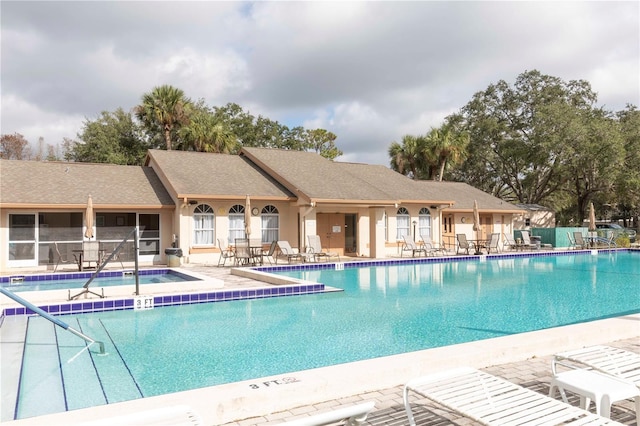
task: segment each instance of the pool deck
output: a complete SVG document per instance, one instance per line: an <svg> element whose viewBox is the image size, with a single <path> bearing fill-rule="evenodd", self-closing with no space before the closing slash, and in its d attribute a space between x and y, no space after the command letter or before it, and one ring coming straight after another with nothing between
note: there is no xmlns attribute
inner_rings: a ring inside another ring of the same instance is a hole
<svg viewBox="0 0 640 426"><path fill-rule="evenodd" d="M407 420L402 402L402 386L408 380L418 376L463 365L478 368L547 395L551 374L550 363L553 353L596 344L607 344L640 353L640 313L621 317L490 339L357 362L205 388L15 421L3 422L8 425L72 425L157 408L183 404L191 406L202 418L206 425L276 425L288 420L329 410L363 401L375 400L376 406L365 425L407 425ZM474 422L414 396L412 401L418 425L470 425ZM186 271L222 280L225 288L244 288L265 286L262 282L230 274L230 268L201 265L184 265ZM613 405L612 418L627 425L637 425L632 402L626 401Z"/></svg>

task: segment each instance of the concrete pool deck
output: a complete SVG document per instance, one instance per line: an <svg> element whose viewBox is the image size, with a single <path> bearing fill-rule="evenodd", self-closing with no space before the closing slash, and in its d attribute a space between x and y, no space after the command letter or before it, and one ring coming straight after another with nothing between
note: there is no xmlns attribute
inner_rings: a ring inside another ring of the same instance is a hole
<svg viewBox="0 0 640 426"><path fill-rule="evenodd" d="M408 424L402 405L401 389L404 383L414 377L436 371L466 365L482 369L543 393L547 392L551 373L550 358L553 353L595 344L610 344L640 353L640 313L621 317L462 344L287 374L176 393L9 422L13 425L76 424L156 408L182 404L191 406L202 418L207 425L231 425L276 424L292 418L366 400L376 400L376 407L367 424L376 425L386 424L395 425ZM474 423L416 398L420 405L417 410L418 424L471 424ZM198 265L183 267L187 270L224 280L225 287L265 286L263 283L229 274L229 269ZM629 403L614 405L613 414L615 419L629 425L635 424L635 415Z"/></svg>

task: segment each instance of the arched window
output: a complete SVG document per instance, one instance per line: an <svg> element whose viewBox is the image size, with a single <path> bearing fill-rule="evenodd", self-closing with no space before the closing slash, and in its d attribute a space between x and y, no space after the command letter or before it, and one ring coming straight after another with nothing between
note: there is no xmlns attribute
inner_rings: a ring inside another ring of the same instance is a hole
<svg viewBox="0 0 640 426"><path fill-rule="evenodd" d="M235 240L239 238L246 238L245 231L244 223L244 219L245 207L242 205L235 205L230 208L229 213L229 244L235 244Z"/></svg>
<svg viewBox="0 0 640 426"><path fill-rule="evenodd" d="M430 212L427 208L423 207L419 212L419 218L418 224L419 230L419 234L416 238L422 237L432 239L431 228L431 219Z"/></svg>
<svg viewBox="0 0 640 426"><path fill-rule="evenodd" d="M408 210L404 207L400 207L397 211L396 221L397 223L397 231L396 240L402 240L405 235L410 235L410 218Z"/></svg>
<svg viewBox="0 0 640 426"><path fill-rule="evenodd" d="M195 207L193 217L194 226L193 245L215 245L215 234L214 223L215 225L214 211L208 204L202 204Z"/></svg>
<svg viewBox="0 0 640 426"><path fill-rule="evenodd" d="M276 207L271 205L267 205L262 209L261 214L262 243L270 243L279 240L279 213Z"/></svg>

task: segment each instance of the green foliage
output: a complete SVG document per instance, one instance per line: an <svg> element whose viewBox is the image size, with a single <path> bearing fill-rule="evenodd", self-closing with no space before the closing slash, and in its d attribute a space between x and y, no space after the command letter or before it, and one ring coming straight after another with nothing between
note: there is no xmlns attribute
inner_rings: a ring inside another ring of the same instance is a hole
<svg viewBox="0 0 640 426"><path fill-rule="evenodd" d="M175 131L189 122L189 113L191 106L191 101L187 98L182 90L168 85L164 85L155 88L150 92L143 95L141 104L135 108L137 118L143 123L150 134L156 134L160 133L163 137L166 149L171 151L172 147L172 140Z"/></svg>
<svg viewBox="0 0 640 426"><path fill-rule="evenodd" d="M469 139L466 132L457 130L453 124L448 124L438 128L432 128L425 136L404 135L401 143L393 142L390 146L388 152L391 158L390 165L393 170L416 179L442 180L447 168L460 163L466 158Z"/></svg>
<svg viewBox="0 0 640 426"><path fill-rule="evenodd" d="M141 128L133 119L132 115L119 108L114 112L103 111L96 121L85 120L82 131L78 134L79 141L66 140L64 144L66 149L65 159L69 161L118 164L127 165L141 165L149 147L146 142Z"/></svg>
<svg viewBox="0 0 640 426"><path fill-rule="evenodd" d="M631 243L630 242L630 237L626 234L622 234L617 237L616 236L615 242L617 246L618 247L625 248L629 248Z"/></svg>

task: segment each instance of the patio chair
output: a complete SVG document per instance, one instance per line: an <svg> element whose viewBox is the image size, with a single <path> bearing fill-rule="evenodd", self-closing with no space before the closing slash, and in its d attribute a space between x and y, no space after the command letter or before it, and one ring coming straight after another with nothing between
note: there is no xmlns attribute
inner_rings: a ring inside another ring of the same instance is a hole
<svg viewBox="0 0 640 426"><path fill-rule="evenodd" d="M285 422L287 426L320 426L339 423L345 426L356 426L363 425L370 412L375 408L375 401L370 401L345 407L341 407L330 411Z"/></svg>
<svg viewBox="0 0 640 426"><path fill-rule="evenodd" d="M275 251L277 247L277 241L273 240L275 241L272 241L268 250L262 252L262 258L268 260L269 264L273 264L272 260L275 261L274 256Z"/></svg>
<svg viewBox="0 0 640 426"><path fill-rule="evenodd" d="M458 243L458 247L456 253L456 254L460 254L460 250L466 250L466 254L469 255L469 250L475 248L474 243L467 240L466 235L467 234L456 234L456 236Z"/></svg>
<svg viewBox="0 0 640 426"><path fill-rule="evenodd" d="M428 251L423 247L418 247L415 241L408 235L403 235L404 243L401 250L401 258L405 251L412 251L412 257L416 257L415 256L417 252L418 256L422 253L426 256Z"/></svg>
<svg viewBox="0 0 640 426"><path fill-rule="evenodd" d="M61 264L69 264L73 262L66 256L63 256L60 252L57 242L54 242L54 248L56 257L56 261L53 272L57 272L57 267Z"/></svg>
<svg viewBox="0 0 640 426"><path fill-rule="evenodd" d="M573 237L572 237L570 232L567 232L567 236L569 244L568 249L575 249L576 247L575 241L574 241Z"/></svg>
<svg viewBox="0 0 640 426"><path fill-rule="evenodd" d="M292 260L304 261L310 257L305 253L295 252L290 245L288 241L284 241L280 240L282 241L277 241L278 252L275 258L277 265L278 258L285 258L290 264Z"/></svg>
<svg viewBox="0 0 640 426"><path fill-rule="evenodd" d="M315 261L317 261L321 258L325 258L329 259L333 257L337 257L339 262L339 253L326 251L322 248L320 236L318 235L308 235L307 238L309 244L307 248L308 252L314 257Z"/></svg>
<svg viewBox="0 0 640 426"><path fill-rule="evenodd" d="M491 253L492 248L493 249L495 253L496 253L500 251L499 246L499 234L497 233L492 233L488 244L486 247L487 249L487 254Z"/></svg>
<svg viewBox="0 0 640 426"><path fill-rule="evenodd" d="M588 248L588 245L586 241L585 241L582 233L578 231L573 232L574 238L574 242L575 248L580 249L584 249Z"/></svg>
<svg viewBox="0 0 640 426"><path fill-rule="evenodd" d="M99 241L84 241L83 244L82 251L78 255L74 254L74 257L80 271L84 270L84 264L87 263L89 268L91 266L91 262L95 263L96 270L98 268L101 260L101 256L100 245Z"/></svg>
<svg viewBox="0 0 640 426"><path fill-rule="evenodd" d="M421 239L423 243L423 246L428 254L432 254L436 255L439 251L440 252L444 255L448 254L447 253L446 249L434 243L433 242L430 237L421 235Z"/></svg>
<svg viewBox="0 0 640 426"><path fill-rule="evenodd" d="M235 258L235 254L233 250L227 245L226 240L222 239L217 239L219 248L220 248L221 253L218 262L218 267L223 266L223 268L226 264L226 260L229 259Z"/></svg>
<svg viewBox="0 0 640 426"><path fill-rule="evenodd" d="M531 240L530 235L528 230L521 230L522 244L524 248L534 249L538 249L539 247L536 243L532 243Z"/></svg>
<svg viewBox="0 0 640 426"><path fill-rule="evenodd" d="M253 263L254 259L251 253L249 242L247 238L235 239L235 265L240 266L246 266Z"/></svg>
<svg viewBox="0 0 640 426"><path fill-rule="evenodd" d="M616 425L620 424L577 407L569 405L532 390L520 386L495 376L470 368L459 368L417 378L410 381L404 386L403 395L405 410L411 426L416 425L409 400L409 391L414 392L451 410L484 425L528 424L549 425L584 425L588 424L601 425Z"/></svg>

